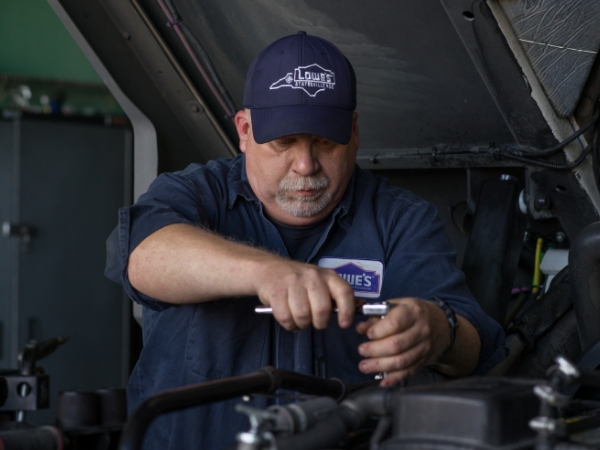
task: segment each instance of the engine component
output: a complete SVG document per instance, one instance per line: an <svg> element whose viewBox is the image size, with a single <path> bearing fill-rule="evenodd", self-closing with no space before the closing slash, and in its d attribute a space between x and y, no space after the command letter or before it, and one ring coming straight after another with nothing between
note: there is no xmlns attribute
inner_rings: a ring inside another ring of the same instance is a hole
<svg viewBox="0 0 600 450"><path fill-rule="evenodd" d="M100 422L99 415L98 396L93 392L85 392L68 391L59 393L57 404L57 426L63 430L74 430L89 427L99 426Z"/></svg>
<svg viewBox="0 0 600 450"><path fill-rule="evenodd" d="M337 408L329 410L327 416L321 420L317 421L313 427L295 435L282 438L278 436L275 440L275 449L282 450L328 449L338 447L339 443L347 439L348 434L358 431L371 416L385 416L391 413L393 390L375 386L358 391L342 402ZM311 409L299 404L300 409Z"/></svg>
<svg viewBox="0 0 600 450"><path fill-rule="evenodd" d="M4 450L63 450L64 446L64 440L60 431L54 427L50 426L45 426L38 428L31 428L7 431L0 431L0 448Z"/></svg>
<svg viewBox="0 0 600 450"><path fill-rule="evenodd" d="M300 404L292 404L285 406L280 406L276 405L267 409L276 415L276 429L279 435L290 435L305 431L313 426L319 421L330 415L338 406L336 401L328 397L320 397L313 400L307 401Z"/></svg>
<svg viewBox="0 0 600 450"><path fill-rule="evenodd" d="M328 380L296 374L267 367L256 373L169 390L150 398L137 409L126 428L119 446L120 450L135 450L140 448L147 428L154 418L161 414L251 393L269 393L281 388L306 393L330 395L291 404L260 409L239 403L236 409L250 417L251 431L238 434L237 450L319 450L339 448L355 448L357 436L361 450L370 438L370 450L446 449L513 450L527 449L544 450L588 450L593 447L564 441L575 434L600 427L600 403L575 400L565 388L579 384L600 389L600 373L577 367L565 358L559 357L552 368L550 382L522 378L478 377L466 378L433 385L417 385L403 384L390 389L377 386L349 386L338 380Z"/></svg>
<svg viewBox="0 0 600 450"><path fill-rule="evenodd" d="M600 426L600 414L596 413L588 416L567 421L559 419L561 410L568 406L572 400L570 396L563 394L565 388L579 382L585 386L600 387L600 372L581 370L564 357L558 356L549 383L537 385L534 390L535 395L539 397L540 401L539 414L529 422L529 426L537 432L536 450L545 450L554 448L560 439L566 438L569 434Z"/></svg>
<svg viewBox="0 0 600 450"><path fill-rule="evenodd" d="M240 376L172 389L151 397L142 403L131 416L123 432L119 445L120 450L135 450L140 449L147 429L156 417L167 413L253 393L272 393L279 389L287 389L314 395L326 395L338 399L343 399L352 388L340 379L325 379L279 370L272 367L266 367L254 373Z"/></svg>
<svg viewBox="0 0 600 450"><path fill-rule="evenodd" d="M99 408L100 412L99 417L101 426L106 427L122 426L126 422L127 416L126 393L125 389L99 389L94 392L98 396Z"/></svg>
<svg viewBox="0 0 600 450"><path fill-rule="evenodd" d="M5 377L0 377L0 407L5 403L8 397L8 384Z"/></svg>
<svg viewBox="0 0 600 450"><path fill-rule="evenodd" d="M535 434L527 425L528 421L537 414L540 402L533 393L534 382L530 380L498 378L469 378L427 387L418 387L400 393L394 398L392 439L384 443L382 450L396 450L412 448L430 448L442 444L446 448L510 448L514 449L530 447L535 439Z"/></svg>
<svg viewBox="0 0 600 450"><path fill-rule="evenodd" d="M49 407L49 377L43 373L43 370L36 368L36 362L54 352L58 347L66 342L70 338L61 336L39 342L31 340L18 355L19 370L9 371L2 375L6 379L8 396L6 402L0 407L0 411L16 411L16 420L20 422L25 421L25 412Z"/></svg>
<svg viewBox="0 0 600 450"><path fill-rule="evenodd" d="M38 375L24 376L13 372L2 376L6 379L8 397L4 405L0 407L0 411L31 411L49 407L49 379L48 375Z"/></svg>
<svg viewBox="0 0 600 450"><path fill-rule="evenodd" d="M600 328L598 324L600 320L600 272L598 263L600 259L600 221L586 227L573 241L569 256L569 263L574 306L577 319L581 348L585 349L600 339Z"/></svg>
<svg viewBox="0 0 600 450"><path fill-rule="evenodd" d="M51 354L61 345L68 341L69 337L58 336L58 337L39 342L33 340L27 343L23 350L22 350L18 356L19 368L20 375L31 375L35 373L36 366L36 362L46 357Z"/></svg>

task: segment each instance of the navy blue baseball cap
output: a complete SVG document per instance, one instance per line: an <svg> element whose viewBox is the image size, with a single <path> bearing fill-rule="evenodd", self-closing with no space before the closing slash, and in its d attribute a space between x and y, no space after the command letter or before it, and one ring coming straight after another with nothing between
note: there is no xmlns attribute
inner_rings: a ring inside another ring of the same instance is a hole
<svg viewBox="0 0 600 450"><path fill-rule="evenodd" d="M255 141L261 144L287 135L304 133L313 134L346 145L351 138L353 115L356 105L356 78L351 64L338 48L324 39L300 33L279 39L261 52L251 65L247 74L244 96L244 107L251 110L252 129Z"/></svg>

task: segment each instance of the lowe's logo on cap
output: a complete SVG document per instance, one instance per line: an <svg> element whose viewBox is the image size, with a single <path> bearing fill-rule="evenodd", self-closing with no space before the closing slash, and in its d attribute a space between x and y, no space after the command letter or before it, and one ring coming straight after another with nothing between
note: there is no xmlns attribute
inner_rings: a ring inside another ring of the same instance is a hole
<svg viewBox="0 0 600 450"><path fill-rule="evenodd" d="M329 268L333 269L352 286L356 297L365 298L377 298L380 296L383 277L383 265L381 261L362 259L338 258L324 257L318 263L319 267Z"/></svg>
<svg viewBox="0 0 600 450"><path fill-rule="evenodd" d="M335 89L335 75L333 71L324 68L317 64L310 65L295 68L293 73L291 72L271 85L270 88L272 90L287 87L294 89L301 89L311 97L315 97L318 93L327 89Z"/></svg>

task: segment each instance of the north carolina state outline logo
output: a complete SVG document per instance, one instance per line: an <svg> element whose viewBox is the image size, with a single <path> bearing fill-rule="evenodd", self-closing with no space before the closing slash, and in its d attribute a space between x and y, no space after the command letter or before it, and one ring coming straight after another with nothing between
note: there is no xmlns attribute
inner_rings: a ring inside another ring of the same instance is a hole
<svg viewBox="0 0 600 450"><path fill-rule="evenodd" d="M318 93L328 89L335 89L335 73L330 70L326 69L315 63L307 66L302 66L295 68L293 72L289 72L283 77L272 84L269 89L272 90L283 88L301 89L311 97L315 97Z"/></svg>

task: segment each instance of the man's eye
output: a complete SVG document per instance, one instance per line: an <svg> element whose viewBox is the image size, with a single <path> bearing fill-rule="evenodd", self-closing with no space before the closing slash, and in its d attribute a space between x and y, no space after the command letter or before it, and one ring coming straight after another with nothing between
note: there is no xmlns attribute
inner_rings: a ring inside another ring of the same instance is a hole
<svg viewBox="0 0 600 450"><path fill-rule="evenodd" d="M293 139L281 139L277 141L277 144L281 146L288 146L292 144L293 143Z"/></svg>

